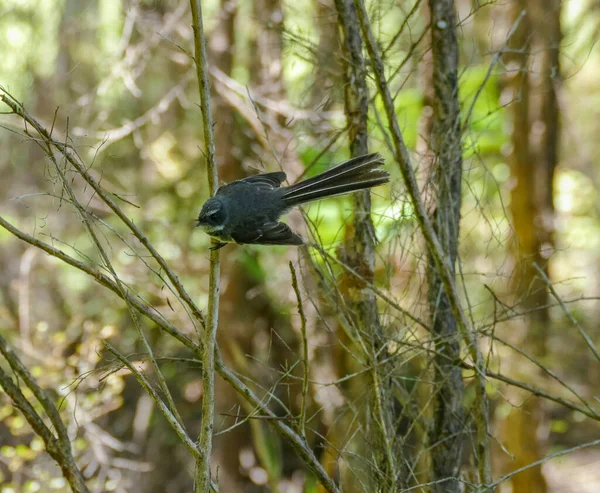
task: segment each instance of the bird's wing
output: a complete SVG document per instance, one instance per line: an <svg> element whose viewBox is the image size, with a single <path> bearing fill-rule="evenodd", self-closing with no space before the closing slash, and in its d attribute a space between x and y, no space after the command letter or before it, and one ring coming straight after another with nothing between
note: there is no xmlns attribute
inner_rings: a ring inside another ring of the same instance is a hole
<svg viewBox="0 0 600 493"><path fill-rule="evenodd" d="M242 179L236 180L228 184L223 185L218 188L216 195L227 195L233 190L240 190L244 188L244 186L252 186L260 189L271 190L275 188L279 188L282 182L286 180L286 174L283 172L273 172L271 173L267 173L250 176Z"/></svg>
<svg viewBox="0 0 600 493"><path fill-rule="evenodd" d="M234 233L231 235L234 241L239 244L279 245L303 245L302 239L290 229L288 225L282 222L271 222L265 224L259 229L257 229L247 234Z"/></svg>
<svg viewBox="0 0 600 493"><path fill-rule="evenodd" d="M280 187L281 183L286 180L286 176L285 172L274 172L270 173L267 173L255 175L250 176L240 180L240 181L254 185L270 188L271 189Z"/></svg>

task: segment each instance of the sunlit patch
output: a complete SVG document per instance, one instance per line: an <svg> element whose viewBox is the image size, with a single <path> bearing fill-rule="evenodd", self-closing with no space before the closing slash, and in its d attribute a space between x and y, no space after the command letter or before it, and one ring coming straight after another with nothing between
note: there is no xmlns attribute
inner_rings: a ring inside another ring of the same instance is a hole
<svg viewBox="0 0 600 493"><path fill-rule="evenodd" d="M115 326L113 325L106 325L104 326L103 326L100 332L99 337L102 339L107 339L111 337L116 334L117 330Z"/></svg>
<svg viewBox="0 0 600 493"><path fill-rule="evenodd" d="M510 167L505 163L498 163L493 167L492 172L495 179L501 182L504 182L510 178Z"/></svg>
<svg viewBox="0 0 600 493"><path fill-rule="evenodd" d="M552 244L545 242L547 243L543 243L540 247L540 253L541 257L545 259L549 259L551 257L555 250Z"/></svg>
<svg viewBox="0 0 600 493"><path fill-rule="evenodd" d="M249 476L252 482L258 485L265 485L268 481L268 475L265 469L261 467L253 467L249 472Z"/></svg>
<svg viewBox="0 0 600 493"><path fill-rule="evenodd" d="M19 47L24 44L29 37L25 29L18 25L14 25L7 28L5 32L6 39L11 46L15 47Z"/></svg>
<svg viewBox="0 0 600 493"><path fill-rule="evenodd" d="M240 464L244 469L248 470L252 468L256 463L256 458L253 451L250 447L245 447L240 450L239 454L239 458Z"/></svg>
<svg viewBox="0 0 600 493"><path fill-rule="evenodd" d="M197 402L201 397L203 392L202 381L199 379L188 383L184 388L184 395L185 399L189 402Z"/></svg>
<svg viewBox="0 0 600 493"><path fill-rule="evenodd" d="M597 199L597 194L592 181L588 176L579 171L571 169L561 169L556 173L554 189L555 195L554 200L556 208L559 212L582 215L588 213L590 209L595 206Z"/></svg>
<svg viewBox="0 0 600 493"><path fill-rule="evenodd" d="M148 151L148 155L155 165L157 170L165 179L174 181L182 178L187 166L181 160L176 158L177 153L173 151L177 148L177 141L171 132L165 132L150 145Z"/></svg>

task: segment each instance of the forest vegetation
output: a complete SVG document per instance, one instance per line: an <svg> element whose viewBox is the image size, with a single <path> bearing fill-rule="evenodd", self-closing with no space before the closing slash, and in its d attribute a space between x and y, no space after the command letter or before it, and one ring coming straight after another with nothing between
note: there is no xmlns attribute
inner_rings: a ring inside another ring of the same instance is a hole
<svg viewBox="0 0 600 493"><path fill-rule="evenodd" d="M600 91L600 0L1 0L0 17L0 493L73 492L369 493L432 492L586 493L600 491ZM230 245L211 252L211 239L194 226L201 206L220 185L257 173L284 170L290 185L354 156L381 152L391 179L385 187L305 205L284 220L306 240L303 246Z"/></svg>

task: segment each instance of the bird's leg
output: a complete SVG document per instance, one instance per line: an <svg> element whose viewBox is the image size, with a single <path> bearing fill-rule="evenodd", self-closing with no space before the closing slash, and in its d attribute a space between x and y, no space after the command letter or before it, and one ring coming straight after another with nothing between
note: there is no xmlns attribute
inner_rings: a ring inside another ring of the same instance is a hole
<svg viewBox="0 0 600 493"><path fill-rule="evenodd" d="M217 242L217 243L210 247L210 251L215 251L220 249L227 245L227 243L219 242Z"/></svg>

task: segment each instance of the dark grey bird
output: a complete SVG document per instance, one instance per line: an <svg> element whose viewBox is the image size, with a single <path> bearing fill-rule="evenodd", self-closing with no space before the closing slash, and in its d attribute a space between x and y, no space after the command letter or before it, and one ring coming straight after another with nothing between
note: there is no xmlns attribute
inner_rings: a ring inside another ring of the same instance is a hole
<svg viewBox="0 0 600 493"><path fill-rule="evenodd" d="M229 243L271 245L301 245L304 241L284 223L279 221L280 217L294 207L313 201L370 188L389 182L389 173L382 168L384 162L382 157L378 152L350 159L318 175L287 187L280 187L287 175L283 172L275 172L255 175L221 186L213 197L204 202L196 225L218 242L211 249L218 249Z"/></svg>

